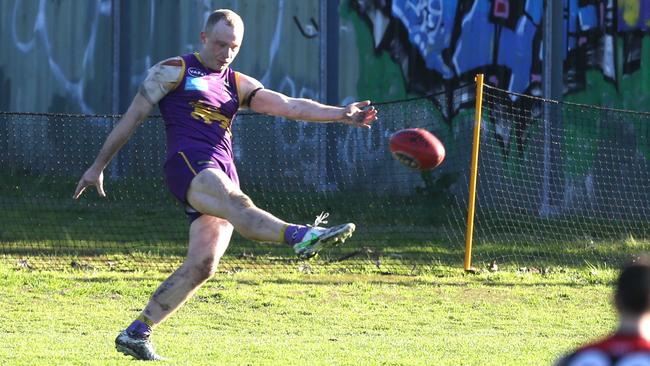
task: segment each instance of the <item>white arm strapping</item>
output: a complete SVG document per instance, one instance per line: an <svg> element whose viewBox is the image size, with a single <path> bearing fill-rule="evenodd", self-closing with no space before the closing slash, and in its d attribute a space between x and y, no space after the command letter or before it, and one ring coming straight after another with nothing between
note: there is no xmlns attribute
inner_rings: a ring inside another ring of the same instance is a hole
<svg viewBox="0 0 650 366"><path fill-rule="evenodd" d="M148 71L148 75L142 83L139 90L142 95L152 104L158 103L166 94L175 89L182 76L184 69L184 64L182 58L178 57L174 57L163 61L151 67Z"/></svg>

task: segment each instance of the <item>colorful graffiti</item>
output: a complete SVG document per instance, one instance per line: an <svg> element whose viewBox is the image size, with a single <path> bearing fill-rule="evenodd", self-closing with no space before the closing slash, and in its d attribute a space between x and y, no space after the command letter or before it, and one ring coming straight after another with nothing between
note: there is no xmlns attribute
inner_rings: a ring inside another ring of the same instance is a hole
<svg viewBox="0 0 650 366"><path fill-rule="evenodd" d="M618 5L618 27L617 32L622 35L623 41L623 73L628 74L639 70L641 62L641 44L643 36L650 30L650 1L644 0L619 0Z"/></svg>
<svg viewBox="0 0 650 366"><path fill-rule="evenodd" d="M353 0L350 5L369 23L373 33L376 51L388 51L394 61L400 65L409 90L422 94L432 95L431 99L438 104L448 121L473 98L464 95L455 95L453 91L463 84L472 82L476 73L484 73L489 84L512 92L541 95L544 0L515 1L507 0L389 0L376 1ZM641 40L650 26L650 0L564 0L566 27L564 65L566 93L584 90L586 74L589 69L599 69L607 79L616 85L620 74L633 73L640 68ZM621 67L617 69L616 50L619 37L623 43Z"/></svg>

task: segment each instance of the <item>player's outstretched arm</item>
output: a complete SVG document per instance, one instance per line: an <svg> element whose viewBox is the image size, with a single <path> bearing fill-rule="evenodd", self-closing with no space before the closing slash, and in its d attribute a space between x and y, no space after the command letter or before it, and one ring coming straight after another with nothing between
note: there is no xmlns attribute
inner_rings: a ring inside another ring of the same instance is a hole
<svg viewBox="0 0 650 366"><path fill-rule="evenodd" d="M106 195L103 188L103 171L113 157L128 140L136 129L151 111L153 106L139 91L134 98L130 106L119 122L113 129L104 143L94 162L86 171L81 178L72 197L77 200L87 187L91 186L95 186L100 196L105 197Z"/></svg>
<svg viewBox="0 0 650 366"><path fill-rule="evenodd" d="M349 104L345 107L340 107L323 104L309 99L289 97L285 95L271 90L263 89L258 81L245 75L240 74L240 89L244 95L240 96L253 111L260 113L284 117L290 119L317 122L341 122L354 126L369 129L372 122L377 119L377 112L368 100Z"/></svg>

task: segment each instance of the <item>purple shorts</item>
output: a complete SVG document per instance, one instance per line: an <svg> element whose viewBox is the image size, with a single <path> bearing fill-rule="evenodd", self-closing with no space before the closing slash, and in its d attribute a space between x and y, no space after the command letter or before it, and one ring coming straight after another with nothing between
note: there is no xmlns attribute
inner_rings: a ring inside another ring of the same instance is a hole
<svg viewBox="0 0 650 366"><path fill-rule="evenodd" d="M201 171L208 168L214 168L219 169L226 173L235 184L239 187L239 180L234 162L230 158L225 158L212 151L201 149L180 151L168 158L164 165L165 177L166 183L170 191L185 207L185 211L191 223L202 214L191 207L187 200L187 195L192 179Z"/></svg>

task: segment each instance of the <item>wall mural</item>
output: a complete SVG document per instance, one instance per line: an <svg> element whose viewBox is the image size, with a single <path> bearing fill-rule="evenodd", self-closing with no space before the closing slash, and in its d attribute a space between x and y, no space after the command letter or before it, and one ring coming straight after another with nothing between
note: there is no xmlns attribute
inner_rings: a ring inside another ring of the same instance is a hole
<svg viewBox="0 0 650 366"><path fill-rule="evenodd" d="M431 99L437 104L448 123L460 108L471 105L472 96L451 93L460 85L473 82L474 74L484 72L490 83L506 90L540 95L542 66L541 55L543 7L544 0L350 0L341 2L341 7L352 7L371 27L375 51L388 51L401 70L409 91L421 94L438 94ZM31 57L40 52L53 83L84 113L110 112L111 108L97 108L98 104L104 106L105 96L93 96L87 86L94 77L92 62L98 62L97 42L110 42L110 16L112 5L111 0L100 0L83 4L85 24L71 30L75 34L85 34L77 48L76 60L56 52L62 41L50 34L56 14L65 9L65 3L54 5L42 0L28 5L16 0L4 4L2 18L8 47L19 56ZM567 93L584 90L587 69L597 69L616 86L620 76L636 72L640 67L642 41L648 30L650 18L650 0L564 0L567 28L565 66L565 86ZM135 54L135 61L140 62L134 70L124 70L134 77L131 84L136 85L152 62L162 57L154 54L153 40L154 14L163 14L152 1L142 6L149 39L140 39L146 46L146 55ZM285 16L297 32L314 43L318 41L317 13L311 9L304 14L296 13L294 7L285 9L284 1L277 1L279 26ZM273 39L256 45L267 49L270 56L267 65L272 64L278 49L279 40L290 35L287 29L272 28ZM206 12L216 4L211 3L181 9L191 17ZM184 49L192 49L196 31L181 34ZM262 69L258 64L254 73L267 83L271 80L270 67ZM17 71L7 57L5 74L12 75ZM346 28L341 35L353 37L359 30ZM342 90L342 100L356 94L349 90ZM621 49L621 65L617 65L616 49ZM239 9L237 0L224 4ZM312 1L306 8L317 8L317 3ZM295 83L295 73L290 73L290 82ZM77 16L65 15L74 23ZM272 84L283 83L276 78ZM317 85L307 85L312 91ZM180 46L172 45L177 53ZM252 63L243 69L254 68Z"/></svg>
<svg viewBox="0 0 650 366"><path fill-rule="evenodd" d="M449 122L461 108L467 105L468 96L451 93L460 85L473 82L475 74L482 72L490 84L509 91L537 95L541 95L542 51L544 0L513 1L504 0L352 0L351 4L361 16L365 18L372 29L376 51L387 51L400 67L410 90L423 94L438 95L432 98ZM615 85L618 81L618 75L634 73L640 66L641 44L649 26L650 14L650 0L565 0L565 19L567 26L565 64L565 92L584 91L586 74L589 69L597 69ZM622 42L622 65L616 66L617 35Z"/></svg>
<svg viewBox="0 0 650 366"><path fill-rule="evenodd" d="M71 75L67 72L66 67L56 56L59 46L51 33L52 23L56 24L52 17L48 17L48 3L44 0L40 0L36 6L33 1L28 8L20 1L16 1L11 4L11 11L0 16L6 20L6 31L10 34L11 46L2 47L9 53L15 53L19 59L23 54L32 56L36 53L40 53L44 61L40 64L46 68L58 87L62 89L66 96L72 99L82 113L93 113L93 109L89 104L84 93L84 89L92 75L92 71L96 48L103 40L98 40L99 18L111 16L111 4L109 0L103 0L88 4L84 7L88 15L86 22L86 28L87 36L83 44L79 45L83 52L77 56L82 60L77 67L77 75ZM29 21L32 23L31 32L20 32L19 28ZM36 9L36 12L25 17L25 12ZM27 37L19 33L28 33ZM25 22L25 18L30 19Z"/></svg>
<svg viewBox="0 0 650 366"><path fill-rule="evenodd" d="M541 95L542 52L544 0L341 0L341 53L346 57L340 65L340 104L361 98L376 101L394 100L414 95L429 95L439 111L430 111L431 128L441 134L450 148L454 147L457 130L451 128L460 109L473 107L473 89L458 87L472 84L475 73L484 72L489 83L510 91ZM82 3L14 0L0 2L0 40L6 52L0 55L0 109L33 112L111 113L113 60L111 19L113 0L96 0ZM195 48L200 24L191 19L203 19L210 10L218 6L229 7L242 13L245 19L260 19L247 25L247 43L239 57L238 69L262 80L266 85L292 96L319 99L319 39L318 0L282 0L263 2L252 0L162 2L150 1L121 2L127 11L122 22L130 27L121 36L123 60L119 62L127 91L123 93L127 103L153 62ZM593 103L600 103L603 85L586 90L587 70L595 70L607 80L607 87L624 85L626 75L635 75L638 85L650 83L638 75L641 68L642 46L648 44L647 33L650 27L650 0L564 0L567 32L565 63L565 89L567 93L584 94L593 93ZM323 185L326 154L321 130L277 121L272 123L279 140L292 136L313 146L315 165L307 159L287 169L297 172L313 171L311 184ZM390 131L367 133L355 130L345 130L346 137L337 146L343 168L352 169L360 163L356 157L365 155L376 161L383 152ZM504 122L494 130L504 156L514 150L523 151L526 144L527 119ZM177 29L161 25L169 19L183 19L187 23ZM48 148L48 143L27 142L24 149ZM635 99L642 103L649 93L635 88ZM44 132L52 145L62 140L58 134ZM290 141L280 140L282 148L289 154ZM28 69L31 77L26 83L21 74ZM25 131L19 133L39 135L41 131ZM129 17L136 17L140 21L132 24Z"/></svg>
<svg viewBox="0 0 650 366"><path fill-rule="evenodd" d="M457 113L464 108L473 108L472 90L460 87L471 83L477 73L485 74L487 83L508 91L540 96L542 91L544 20L544 0L352 0L350 5L366 22L373 35L375 55L387 53L400 68L408 90L427 96L439 109L451 131L458 123ZM497 185L510 178L516 179L517 161L535 165L544 174L544 181L554 181L554 188L544 184L537 195L543 198L538 208L540 215L567 212L589 205L607 204L613 193L602 187L617 187L608 171L626 171L630 166L645 167L649 158L647 125L619 117L581 118L577 116L565 122L561 137L565 143L562 150L549 159L549 150L531 143L534 132L531 127L541 118L539 106L522 104L523 100L515 96L509 101L503 101L487 117L486 136L494 139L504 170L495 173ZM648 31L650 27L650 0L564 0L564 20L566 26L564 64L564 92L567 100L590 104L648 111L648 76L642 70L643 46L648 47ZM608 161L599 154L607 154L598 141L607 141L607 145L623 145L629 148L624 155ZM539 163L542 153L545 161L560 159L562 163L561 177L552 177L546 164ZM638 168L626 173L643 181L646 169ZM537 152L533 158L526 155L528 150ZM522 115L521 110L530 110L532 115ZM634 196L626 192L619 192L623 197ZM619 123L617 128L611 128L614 122ZM484 193L492 188L483 186Z"/></svg>

